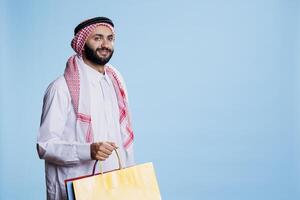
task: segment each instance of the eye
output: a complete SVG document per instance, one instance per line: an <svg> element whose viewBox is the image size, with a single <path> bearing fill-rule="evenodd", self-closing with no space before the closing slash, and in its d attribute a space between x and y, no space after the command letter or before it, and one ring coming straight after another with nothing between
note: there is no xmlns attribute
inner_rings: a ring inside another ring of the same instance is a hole
<svg viewBox="0 0 300 200"><path fill-rule="evenodd" d="M98 36L98 35L94 37L94 40L97 41L102 40L104 38L102 36Z"/></svg>
<svg viewBox="0 0 300 200"><path fill-rule="evenodd" d="M109 42L110 41L113 41L114 37L112 36L108 37Z"/></svg>

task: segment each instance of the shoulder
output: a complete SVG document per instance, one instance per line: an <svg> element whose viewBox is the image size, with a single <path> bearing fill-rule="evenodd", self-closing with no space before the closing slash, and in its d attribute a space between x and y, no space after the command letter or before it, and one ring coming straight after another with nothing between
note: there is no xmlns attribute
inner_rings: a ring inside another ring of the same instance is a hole
<svg viewBox="0 0 300 200"><path fill-rule="evenodd" d="M63 75L60 76L49 84L45 92L45 97L52 96L56 95L61 96L69 97L69 92L67 84L65 79Z"/></svg>
<svg viewBox="0 0 300 200"><path fill-rule="evenodd" d="M126 90L126 85L124 79L122 75L114 66L110 65L108 65L110 69L114 72L115 72L115 73L117 77L121 83L123 87L125 87Z"/></svg>
<svg viewBox="0 0 300 200"><path fill-rule="evenodd" d="M57 79L50 83L46 90L44 94L43 103L42 121L44 121L47 115L48 117L50 113L51 113L55 114L53 116L59 117L61 113L62 114L67 114L71 109L71 99L66 82L66 81L63 75L57 78Z"/></svg>
<svg viewBox="0 0 300 200"><path fill-rule="evenodd" d="M122 75L114 66L110 65L108 65L108 66L111 70L115 72L118 77L119 78L123 80L123 76Z"/></svg>

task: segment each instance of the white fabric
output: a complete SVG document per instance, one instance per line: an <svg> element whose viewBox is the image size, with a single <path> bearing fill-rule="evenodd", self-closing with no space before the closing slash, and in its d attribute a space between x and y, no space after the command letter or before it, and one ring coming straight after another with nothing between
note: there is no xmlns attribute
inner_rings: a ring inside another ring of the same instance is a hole
<svg viewBox="0 0 300 200"><path fill-rule="evenodd" d="M44 98L43 110L38 138L38 151L40 158L45 159L46 182L47 188L47 199L54 200L66 199L64 180L67 179L91 174L94 162L90 157L90 144L79 142L81 141L75 133L75 127L76 119L74 110L71 101L71 97L64 77L62 76L49 85ZM88 66L81 60L81 59L78 61L80 70L87 76L89 90L91 97L91 114L94 137L94 142L106 141L110 141L114 142L118 145L121 158L124 166L130 166L134 164L133 151L130 151L130 155L126 155L123 145L122 137L120 132L119 113L117 100L113 85L109 77L100 73ZM103 171L109 171L118 168L118 163L116 158L113 153L103 164Z"/></svg>

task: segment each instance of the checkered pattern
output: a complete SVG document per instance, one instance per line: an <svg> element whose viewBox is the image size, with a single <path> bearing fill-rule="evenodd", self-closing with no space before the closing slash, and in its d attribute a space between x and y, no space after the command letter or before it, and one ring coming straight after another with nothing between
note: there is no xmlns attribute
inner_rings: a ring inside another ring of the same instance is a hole
<svg viewBox="0 0 300 200"><path fill-rule="evenodd" d="M106 72L111 79L113 83L116 93L118 101L119 110L120 114L120 119L119 119L122 131L125 133L126 139L125 137L124 147L127 148L133 142L134 136L132 129L130 117L128 107L126 95L125 91L119 78L115 71L110 67L106 67Z"/></svg>
<svg viewBox="0 0 300 200"><path fill-rule="evenodd" d="M75 56L70 57L67 63L64 76L66 80L69 90L71 96L72 102L77 118L77 122L82 122L80 123L76 123L76 126L82 126L82 123L88 127L85 134L84 132L85 142L89 143L93 142L93 132L92 128L90 110L84 110L86 111L79 110L80 104L83 100L87 103L90 103L89 96L85 96L84 99L81 99L80 94L80 89L87 89L84 87L80 87L83 78L85 77L80 77L79 69L77 65L76 58L76 54ZM130 115L129 113L127 99L125 91L121 81L119 77L112 67L105 67L105 71L111 79L116 93L120 115L119 121L124 141L123 144L126 150L128 149L133 141L134 137L131 124ZM79 129L84 131L84 128Z"/></svg>
<svg viewBox="0 0 300 200"><path fill-rule="evenodd" d="M104 26L109 28L113 33L114 34L115 34L114 29L112 26L106 23L94 23L96 24L92 24L84 28L77 33L72 40L71 45L74 50L77 54L82 55L82 52L86 41L90 34L94 31L96 27L100 26Z"/></svg>
<svg viewBox="0 0 300 200"><path fill-rule="evenodd" d="M65 70L64 76L66 80L70 94L72 101L73 107L76 114L76 118L78 122L86 123L88 126L87 132L85 134L85 141L89 143L93 142L93 134L92 130L91 117L88 115L79 112L79 107L80 87L80 77L78 68L76 62L75 57L77 56L73 56L69 58L67 62L67 66ZM77 122L76 125L77 127Z"/></svg>
<svg viewBox="0 0 300 200"><path fill-rule="evenodd" d="M80 85L79 74L78 69L76 65L75 56L73 56L69 58L67 62L67 66L65 70L64 76L68 85L69 91L72 98L72 102L74 107L75 113L78 113L79 96L80 92Z"/></svg>

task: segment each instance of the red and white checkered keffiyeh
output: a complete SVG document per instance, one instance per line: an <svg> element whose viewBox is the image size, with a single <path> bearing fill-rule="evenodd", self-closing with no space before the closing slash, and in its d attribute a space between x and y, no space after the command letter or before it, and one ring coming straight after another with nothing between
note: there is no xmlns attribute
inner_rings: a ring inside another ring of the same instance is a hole
<svg viewBox="0 0 300 200"><path fill-rule="evenodd" d="M85 42L89 35L97 26L102 25L109 27L113 30L113 29L110 25L103 23L96 23L88 26L81 30L77 33L72 41L72 45L73 49L77 52L77 55L73 55L68 59L64 75L67 83L75 113L76 113L76 131L77 135L82 142L92 143L94 141L91 116L90 111L90 96L88 92L87 85L87 77L85 77L78 66L78 59L80 59ZM130 117L128 106L127 94L118 72L110 65L105 66L105 71L112 81L116 93L120 115L120 119L119 119L124 148L128 150L134 138Z"/></svg>
<svg viewBox="0 0 300 200"><path fill-rule="evenodd" d="M88 91L86 82L87 82L86 77L83 77L78 66L78 62L75 60L79 59L77 55L75 55L69 58L65 71L64 76L66 80L72 101L77 120L76 125L76 132L81 136L82 140L88 143L94 142L90 111L90 97ZM128 149L134 138L134 134L133 134L128 105L127 95L123 84L119 76L117 71L111 66L105 66L105 71L112 81L116 94L117 98L120 116L119 120L120 124L121 132L123 140L123 145L125 149Z"/></svg>
<svg viewBox="0 0 300 200"><path fill-rule="evenodd" d="M100 26L104 26L109 28L113 33L114 35L115 33L114 28L110 25L106 23L94 23L96 24L92 24L80 30L74 37L71 43L71 45L74 50L77 54L82 55L82 52L84 48L85 43L90 34L94 31L96 27Z"/></svg>

